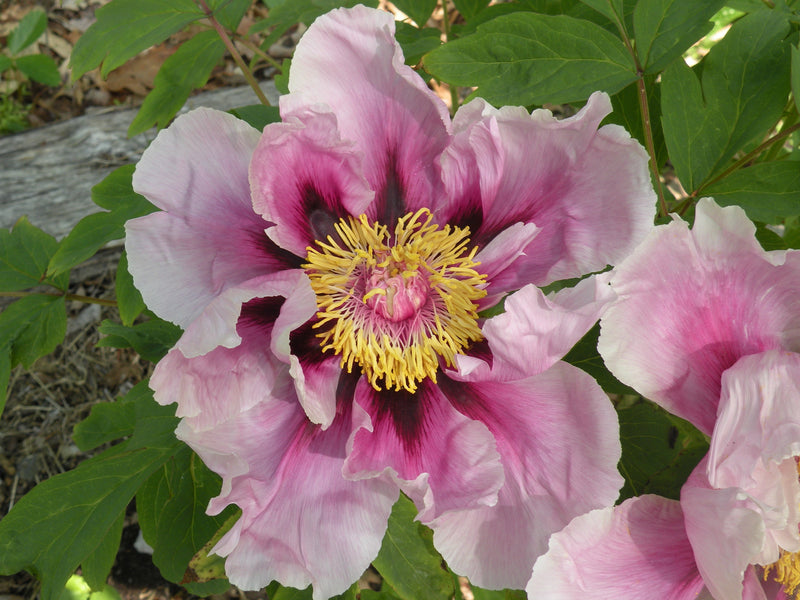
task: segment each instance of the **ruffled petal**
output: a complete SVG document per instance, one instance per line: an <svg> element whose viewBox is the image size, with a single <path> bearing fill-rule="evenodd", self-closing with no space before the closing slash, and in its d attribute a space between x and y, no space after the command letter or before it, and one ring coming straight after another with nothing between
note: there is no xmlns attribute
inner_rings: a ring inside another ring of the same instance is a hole
<svg viewBox="0 0 800 600"><path fill-rule="evenodd" d="M511 382L460 383L443 376L439 385L456 408L469 417L486 424L496 440L505 472L505 482L495 506L447 513L430 523L434 531L434 544L455 571L466 575L478 586L496 589L525 587L535 559L546 551L548 537L565 526L573 518L590 510L613 504L624 481L616 469L621 453L617 416L607 397L589 375L565 363L558 363L545 372L527 379Z"/></svg>
<svg viewBox="0 0 800 600"><path fill-rule="evenodd" d="M755 242L753 226L739 207L720 208L705 198L698 203L693 231L679 220L655 229L627 260L617 266L611 283L620 298L601 319L601 333L598 348L608 367L617 378L670 411L690 421L706 434L711 434L716 419L722 373L743 356L782 347L792 350L800 349L800 252L767 253Z"/></svg>
<svg viewBox="0 0 800 600"><path fill-rule="evenodd" d="M209 303L185 331L176 346L188 358L204 354L218 346L233 348L241 342L239 325L246 303L258 298L279 297L289 300L281 306L280 314L270 311L260 317L253 315L242 325L248 327L254 326L257 319L263 327L275 332L268 343L277 356L288 356L289 332L312 317L316 310L316 299L306 275L301 270L288 270L258 277L226 290Z"/></svg>
<svg viewBox="0 0 800 600"><path fill-rule="evenodd" d="M686 532L691 543L698 569L714 598L722 600L742 598L744 576L754 558L760 556L765 536L764 521L754 502L743 494L739 488L712 489L706 478L707 456L695 468L681 491L681 506L684 512ZM776 550L774 561L778 558Z"/></svg>
<svg viewBox="0 0 800 600"><path fill-rule="evenodd" d="M333 114L306 111L301 121L296 115L280 123L267 125L250 164L250 175L254 210L276 226L268 230L268 234L275 243L301 257L305 257L309 246L314 246L315 240L326 241L328 236L338 237L333 225L347 215L356 216L365 212L374 195L360 171L361 155L354 148L352 142L341 142L336 126L336 118Z"/></svg>
<svg viewBox="0 0 800 600"><path fill-rule="evenodd" d="M478 362L473 358L457 356L458 373L452 375L458 379L471 381L519 379L543 372L562 358L592 327L606 308L617 297L607 283L608 276L603 274L585 279L572 288L566 288L547 297L535 286L529 285L508 297L505 303L505 312L487 320L483 326L482 331L489 344L492 355L492 364Z"/></svg>
<svg viewBox="0 0 800 600"><path fill-rule="evenodd" d="M651 228L655 212L655 197L647 167L647 153L621 127L610 125L598 129L599 122L612 110L607 94L595 93L576 116L558 121L547 110L538 110L530 115L518 106L495 109L478 98L460 109L454 120L455 140L442 157L443 178L452 201L444 211L449 222L470 226L475 242L483 246L506 228L517 222L535 223L541 230L503 279L509 291L530 283L540 285L597 271L626 257Z"/></svg>
<svg viewBox="0 0 800 600"><path fill-rule="evenodd" d="M494 439L485 425L466 417L454 409L437 387L427 379L414 394L404 391L376 391L363 376L355 389L356 418L360 407L362 424L351 439L344 471L345 476L356 479L386 474L396 481L419 508L419 521L429 522L445 511L495 503L504 477Z"/></svg>
<svg viewBox="0 0 800 600"><path fill-rule="evenodd" d="M221 292L256 276L296 266L300 261L270 241L263 231L270 225L252 210L247 173L250 158L258 142L259 132L232 115L209 109L198 109L178 118L168 129L162 130L143 155L133 176L133 188L165 211L129 221L126 225L126 242L130 271L149 308L162 317L185 327Z"/></svg>
<svg viewBox="0 0 800 600"><path fill-rule="evenodd" d="M558 600L588 598L599 600L712 600L697 569L685 530L680 503L651 494L626 500L619 506L600 509L576 518L561 531L551 537L548 551L536 563L527 590L529 597L538 600Z"/></svg>
<svg viewBox="0 0 800 600"><path fill-rule="evenodd" d="M158 364L163 374L153 380L157 399L163 402L168 396L178 400L180 413L196 412L181 421L176 435L189 444L210 468L223 477L221 494L210 502L209 514L217 514L231 503L241 507L243 515L212 551L226 557L226 572L231 582L245 589L259 589L274 579L299 589L313 584L315 600L322 600L340 593L357 580L378 553L392 505L398 497L397 487L378 478L352 482L342 477L346 443L353 430L348 409L325 431L310 423L296 398L287 365L277 361L256 335L248 335L236 349L218 348L204 356L188 359L177 353Z"/></svg>
<svg viewBox="0 0 800 600"><path fill-rule="evenodd" d="M436 160L448 142L450 121L446 106L404 62L401 50L394 37L394 20L389 13L358 6L351 9L337 9L317 19L303 36L294 54L289 81L290 94L281 98L280 106L283 117L315 105L328 107L336 116L342 139L354 141L363 155L363 171L376 195L376 201L367 216L392 226L397 217L424 207L434 210L443 193Z"/></svg>

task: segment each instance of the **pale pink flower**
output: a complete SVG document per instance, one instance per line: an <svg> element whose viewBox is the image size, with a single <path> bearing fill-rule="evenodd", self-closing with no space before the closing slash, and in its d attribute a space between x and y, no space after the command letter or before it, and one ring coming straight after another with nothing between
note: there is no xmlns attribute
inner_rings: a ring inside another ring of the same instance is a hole
<svg viewBox="0 0 800 600"><path fill-rule="evenodd" d="M222 491L208 506L213 515L232 503L242 508L241 518L213 550L225 557L229 580L244 588L259 588L273 580L302 589L313 583L315 600L340 593L356 580L378 553L391 507L402 490L417 504L419 520L434 528L434 542L453 568L486 587L522 587L548 536L579 514L614 501L620 486L618 425L610 403L590 376L559 360L591 326L614 295L603 279L592 278L546 299L535 286L597 270L624 257L652 226L654 200L642 147L617 126L597 127L610 108L608 96L596 93L576 116L558 122L548 111L497 110L477 99L459 110L452 123L445 105L403 61L390 14L361 7L335 11L317 20L303 36L293 60L288 95L280 99L282 122L266 126L263 135L230 115L210 110L191 111L158 135L136 168L133 187L164 211L127 223L130 270L150 309L186 329L178 344L158 365L150 383L160 404L178 402L179 434L222 479ZM518 288L506 303L507 312L485 321L477 313Z"/></svg>
<svg viewBox="0 0 800 600"><path fill-rule="evenodd" d="M800 582L800 491L797 462L800 451L800 297L800 251L764 251L755 238L755 228L739 207L719 208L710 198L699 201L692 230L681 219L655 229L631 256L616 268L611 283L619 298L602 317L599 349L610 370L621 380L710 435L710 449L681 489L680 502L648 495L579 517L551 539L549 552L537 561L528 589L538 598L578 598L588 591L595 598L631 600L648 597L679 599L702 597L719 600L781 598Z"/></svg>

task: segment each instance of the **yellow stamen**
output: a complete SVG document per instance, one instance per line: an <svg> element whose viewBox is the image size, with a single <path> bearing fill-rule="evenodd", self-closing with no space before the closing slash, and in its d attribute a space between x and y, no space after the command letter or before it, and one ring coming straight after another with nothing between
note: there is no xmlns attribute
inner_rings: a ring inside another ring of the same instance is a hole
<svg viewBox="0 0 800 600"><path fill-rule="evenodd" d="M428 377L435 382L441 358L447 366L454 366L455 355L482 338L477 322L477 301L485 295L486 276L475 271L479 263L473 261L478 248L468 249L469 229L438 227L426 208L399 218L391 240L387 226L369 222L365 215L341 221L334 226L342 244L331 238L317 242L317 248L309 248L305 268L317 297L318 321L314 327L325 329L318 334L323 350L341 355L341 366L351 372L357 364L375 389L381 390L381 382L388 389L416 391L418 383ZM401 296L406 302L399 304Z"/></svg>
<svg viewBox="0 0 800 600"><path fill-rule="evenodd" d="M783 585L784 591L787 596L792 597L800 585L800 552L791 553L781 549L780 552L780 558L775 563L765 566L763 572L763 577L766 582L770 577L779 584ZM800 461L797 464L798 475L800 476Z"/></svg>

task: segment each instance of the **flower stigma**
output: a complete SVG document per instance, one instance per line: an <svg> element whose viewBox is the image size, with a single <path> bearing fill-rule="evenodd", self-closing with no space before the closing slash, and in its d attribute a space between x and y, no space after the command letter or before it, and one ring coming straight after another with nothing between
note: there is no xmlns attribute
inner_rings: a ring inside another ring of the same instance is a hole
<svg viewBox="0 0 800 600"><path fill-rule="evenodd" d="M486 275L474 270L480 263L473 261L478 247L468 249L470 229L436 225L429 210L424 208L399 219L391 236L387 226L369 222L366 215L341 219L334 227L340 241L328 236L327 241L316 241L318 248L307 248L307 264L303 265L316 295L318 320L313 327L318 328L323 352L330 351L341 355L341 366L350 372L357 364L376 390L381 391L381 381L387 389L416 391L418 382L430 377L434 383L441 358L447 366L453 366L455 356L473 342L481 340L476 301L485 296Z"/></svg>

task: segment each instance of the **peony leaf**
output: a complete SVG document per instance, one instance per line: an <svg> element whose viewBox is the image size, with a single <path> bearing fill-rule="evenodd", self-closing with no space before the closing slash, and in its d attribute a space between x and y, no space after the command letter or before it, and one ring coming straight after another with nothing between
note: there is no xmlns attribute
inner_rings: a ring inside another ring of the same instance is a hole
<svg viewBox="0 0 800 600"><path fill-rule="evenodd" d="M401 495L389 518L388 528L379 553L373 563L384 579L384 583L389 585L398 598L405 600L413 600L424 598L431 600L451 598L454 592L454 585L451 576L442 567L442 559L432 544L432 532L426 527L413 521L417 511L413 503L406 497Z"/></svg>
<svg viewBox="0 0 800 600"><path fill-rule="evenodd" d="M437 4L437 0L395 0L394 4L398 9L410 17L416 23L419 28L423 28L426 24Z"/></svg>
<svg viewBox="0 0 800 600"><path fill-rule="evenodd" d="M707 0L701 3L694 0L639 0L634 11L634 26L637 56L646 73L651 74L660 71L711 30L713 26L709 19L725 4L724 0Z"/></svg>
<svg viewBox="0 0 800 600"><path fill-rule="evenodd" d="M178 340L182 332L180 327L158 318L154 317L149 320L129 327L106 320L102 322L99 328L99 333L106 335L97 343L97 347L132 348L143 358L152 362L156 362L161 359Z"/></svg>
<svg viewBox="0 0 800 600"><path fill-rule="evenodd" d="M783 40L790 29L785 17L776 11L762 10L738 20L723 39L713 47L698 67L702 67L702 83L683 61L676 60L662 73L661 109L664 135L669 154L677 175L686 191L691 194L715 174L723 169L733 155L762 138L781 116L790 90L790 67L789 44Z"/></svg>
<svg viewBox="0 0 800 600"><path fill-rule="evenodd" d="M750 219L774 224L782 221L784 217L800 215L800 164L796 161L775 161L758 163L734 172L718 182L703 190L704 195L712 196L720 206L738 205L743 208Z"/></svg>
<svg viewBox="0 0 800 600"><path fill-rule="evenodd" d="M29 12L21 19L16 28L9 33L7 40L7 48L11 55L15 55L35 42L45 31L47 24L47 17L45 12L41 10L34 10Z"/></svg>
<svg viewBox="0 0 800 600"><path fill-rule="evenodd" d="M149 478L136 494L136 503L140 526L145 540L154 549L153 561L166 579L184 585L191 593L203 596L223 592L231 586L225 578L202 582L184 582L183 578L191 559L218 530L235 511L235 507L230 507L217 516L212 517L204 514L209 500L220 492L221 479L206 468L200 459L188 447L183 446L175 455Z"/></svg>
<svg viewBox="0 0 800 600"><path fill-rule="evenodd" d="M479 26L476 33L448 43L423 57L424 68L436 77L452 84L478 87L477 94L496 106L507 104L523 105L573 102L587 99L594 91L601 90L613 94L637 79L635 66L618 37L592 22L563 15L554 16L522 12L500 16Z"/></svg>
<svg viewBox="0 0 800 600"><path fill-rule="evenodd" d="M29 78L40 83L50 86L59 86L61 83L61 77L58 70L58 67L51 57L41 54L34 54L17 58L15 62L17 68Z"/></svg>
<svg viewBox="0 0 800 600"><path fill-rule="evenodd" d="M139 291L135 288L132 277L128 269L127 253L123 250L118 264L115 281L115 292L117 300L117 305L123 325L128 326L132 326L134 321L146 308L145 304Z"/></svg>
<svg viewBox="0 0 800 600"><path fill-rule="evenodd" d="M164 61L154 80L154 87L145 99L128 130L128 136L132 137L156 125L160 128L166 127L177 112L184 104L193 90L205 86L213 68L221 59L225 52L225 47L215 30L209 30L196 35L179 47L177 51Z"/></svg>
<svg viewBox="0 0 800 600"><path fill-rule="evenodd" d="M63 291L67 288L69 277L68 273L46 276L47 265L51 258L57 251L58 244L53 237L30 223L26 217L21 217L11 231L0 228L0 291L16 291L47 283Z"/></svg>
<svg viewBox="0 0 800 600"><path fill-rule="evenodd" d="M36 359L53 351L57 345L63 341L66 331L66 314L65 301L62 296L38 294L33 294L17 300L0 312L0 350L10 349L10 363L12 367L21 364L26 368L30 367Z"/></svg>
<svg viewBox="0 0 800 600"><path fill-rule="evenodd" d="M489 0L454 0L455 7L462 16L468 21L474 17L489 5Z"/></svg>
<svg viewBox="0 0 800 600"><path fill-rule="evenodd" d="M77 79L88 71L102 64L101 74L104 78L110 71L120 66L143 50L160 43L172 34L182 29L189 24L204 17L202 10L191 0L172 0L168 3L161 0L113 0L95 12L97 20L78 40L73 50L70 61L73 72L73 78Z"/></svg>
<svg viewBox="0 0 800 600"><path fill-rule="evenodd" d="M73 470L47 479L22 498L0 522L0 574L10 575L24 569L36 574L42 581L41 600L58 600L68 578L82 562L99 550L107 551L107 540L117 526L119 517L143 482L183 445L173 436L177 421L172 407L160 407L150 397L136 403L136 429L130 439L86 461Z"/></svg>

